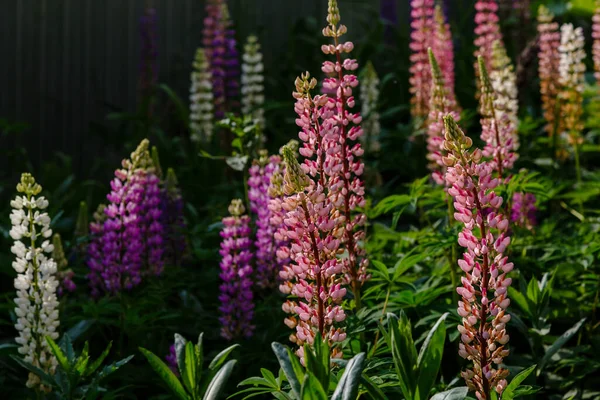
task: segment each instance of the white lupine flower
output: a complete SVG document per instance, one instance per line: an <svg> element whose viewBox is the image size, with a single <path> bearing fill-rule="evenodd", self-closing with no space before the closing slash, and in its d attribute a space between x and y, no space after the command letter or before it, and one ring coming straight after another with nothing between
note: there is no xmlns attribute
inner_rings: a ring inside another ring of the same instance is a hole
<svg viewBox="0 0 600 400"><path fill-rule="evenodd" d="M14 311L17 318L15 326L20 335L14 340L20 345L18 352L24 356L24 360L50 374L54 374L57 365L57 361L50 350L44 336L58 339L59 314L56 290L58 283L54 275L56 271L56 263L45 254L51 253L53 246L47 239L40 247L36 247L37 231L39 230L45 238L47 232L51 233L49 216L43 211L48 205L48 201L42 197L34 198L42 190L30 174L23 174L17 190L25 195L17 198L10 203L14 208L11 215L11 236L15 241L10 251L17 257L12 264L17 274L14 283L17 294ZM30 372L27 387L48 391L50 389L42 385L38 376ZM26 238L26 244L19 239Z"/></svg>
<svg viewBox="0 0 600 400"><path fill-rule="evenodd" d="M375 152L380 150L380 143L378 139L380 130L379 114L377 110L377 105L379 97L379 79L372 63L369 61L366 66L364 76L361 82L360 93L360 98L362 105L361 114L363 118L362 126L365 134L360 137L366 150Z"/></svg>
<svg viewBox="0 0 600 400"><path fill-rule="evenodd" d="M242 97L242 113L246 115L251 115L260 128L264 129L265 124L263 104L264 106L264 66L262 62L263 57L260 51L260 45L256 36L250 35L244 47L244 53L242 59L241 91Z"/></svg>
<svg viewBox="0 0 600 400"><path fill-rule="evenodd" d="M213 133L213 100L212 85L211 81L212 77L204 49L198 47L193 64L193 70L191 74L190 101L190 122L191 140L195 142L206 141L210 141Z"/></svg>
<svg viewBox="0 0 600 400"><path fill-rule="evenodd" d="M511 61L506 52L506 49L500 41L493 42L493 56L492 63L493 67L490 76L490 81L495 94L494 103L494 108L497 113L496 118L500 121L505 117L511 123L514 143L513 147L516 151L519 145L517 128L519 123L518 118L518 98L517 77Z"/></svg>
<svg viewBox="0 0 600 400"><path fill-rule="evenodd" d="M560 79L560 84L582 93L584 88L584 83L585 65L583 61L586 56L584 48L584 37L582 27L574 28L572 24L563 24L561 27L561 43L559 47L560 57L559 69Z"/></svg>

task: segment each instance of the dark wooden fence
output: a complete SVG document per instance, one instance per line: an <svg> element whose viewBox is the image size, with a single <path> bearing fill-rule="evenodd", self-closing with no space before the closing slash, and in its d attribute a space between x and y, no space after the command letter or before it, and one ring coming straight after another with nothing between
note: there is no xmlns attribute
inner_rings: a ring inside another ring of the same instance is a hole
<svg viewBox="0 0 600 400"><path fill-rule="evenodd" d="M29 123L27 139L31 156L36 160L53 150L59 150L78 158L87 157L90 123L103 123L108 112L119 110L133 110L135 106L140 41L139 20L149 0L0 0L0 118ZM195 50L201 43L201 33L204 14L204 0L155 0L149 4L156 8L159 24L159 46L160 80L175 88L185 99L191 61ZM230 10L240 37L257 32L263 45L267 65L273 64L278 54L285 51L290 29L299 18L312 16L324 22L327 0L229 0ZM340 0L344 23L350 27L354 38L360 39L360 26L368 25L366 7L377 10L380 0ZM408 0L397 0L399 13L408 12Z"/></svg>

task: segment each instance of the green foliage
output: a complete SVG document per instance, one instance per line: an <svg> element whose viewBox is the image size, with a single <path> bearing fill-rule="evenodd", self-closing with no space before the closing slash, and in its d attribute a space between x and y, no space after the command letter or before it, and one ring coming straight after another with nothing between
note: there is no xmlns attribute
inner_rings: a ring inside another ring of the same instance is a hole
<svg viewBox="0 0 600 400"><path fill-rule="evenodd" d="M174 395L181 400L216 400L222 397L228 380L237 361L233 360L227 360L232 351L239 346L233 345L228 347L212 359L205 371L203 367L204 363L203 333L201 333L196 344L189 342L179 334L175 334L175 345L177 368L180 378L178 378L164 362L152 352L142 347L138 348L146 358L153 369L161 378Z"/></svg>

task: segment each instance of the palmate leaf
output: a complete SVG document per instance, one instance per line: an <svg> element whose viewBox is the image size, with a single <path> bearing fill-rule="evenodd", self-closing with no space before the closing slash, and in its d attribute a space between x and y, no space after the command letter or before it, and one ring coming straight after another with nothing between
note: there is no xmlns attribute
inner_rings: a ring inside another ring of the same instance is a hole
<svg viewBox="0 0 600 400"><path fill-rule="evenodd" d="M146 358L151 366L154 370L161 378L178 399L183 400L188 400L190 399L181 383L167 365L158 357L147 349L140 347L139 349Z"/></svg>

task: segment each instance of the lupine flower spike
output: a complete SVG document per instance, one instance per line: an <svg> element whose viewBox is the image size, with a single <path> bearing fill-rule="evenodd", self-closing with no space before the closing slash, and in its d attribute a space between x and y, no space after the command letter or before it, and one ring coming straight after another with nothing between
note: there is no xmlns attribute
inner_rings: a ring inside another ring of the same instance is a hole
<svg viewBox="0 0 600 400"><path fill-rule="evenodd" d="M219 308L221 315L219 319L221 323L221 336L228 340L240 337L248 337L252 336L254 329L252 322L254 310L252 287L252 254L250 250L252 243L250 237L251 232L250 225L250 218L246 215L242 200L236 199L231 202L229 209L230 216L223 218L223 229L221 233L222 239L220 253L222 259L220 265L221 270L220 277L222 281L219 298L221 304Z"/></svg>
<svg viewBox="0 0 600 400"><path fill-rule="evenodd" d="M437 5L434 11L434 30L432 43L431 47L434 55L439 62L439 66L442 74L446 91L446 96L450 102L452 102L457 113L460 114L460 108L456 100L455 91L455 77L454 46L450 27L446 20L441 7Z"/></svg>
<svg viewBox="0 0 600 400"><path fill-rule="evenodd" d="M44 337L48 336L54 340L58 338L59 315L56 291L59 283L56 278L57 266L51 256L54 247L50 242L52 231L49 226L51 221L45 210L48 206L48 201L42 196L37 198L42 188L29 173L23 173L17 188L19 194L11 202L12 212L10 216L12 227L9 234L14 241L11 251L16 257L12 265L18 275L13 284L17 290L14 309L17 319L15 326L20 335L15 339L19 347L18 352L23 356L24 361L51 375L55 373L57 362ZM29 373L27 387L49 392L50 388L43 385L39 377L33 373Z"/></svg>
<svg viewBox="0 0 600 400"><path fill-rule="evenodd" d="M337 256L340 246L340 241L335 230L344 217L337 213L318 180L312 180L298 162L291 148L285 146L283 152L285 166L284 191L286 196L281 207L287 212L284 218L286 229L285 234L289 242L290 264L284 266L280 274L283 281L279 288L282 292L291 296L283 305L283 311L291 315L285 319L286 326L296 330L289 339L300 347L297 352L303 362L303 345L307 343L312 346L317 333L331 345L344 340L346 335L339 323L345 320L345 314L340 304L347 291L342 285L343 265ZM333 348L332 357L342 357L340 348Z"/></svg>
<svg viewBox="0 0 600 400"><path fill-rule="evenodd" d="M434 28L433 24L434 8L434 0L411 0L411 37L410 48L411 52L410 59L410 75L411 111L413 118L419 118L424 119L428 116L429 110L429 99L431 91L431 82L430 69L428 63L427 49L432 46L432 40Z"/></svg>
<svg viewBox="0 0 600 400"><path fill-rule="evenodd" d="M258 126L264 130L265 123L263 103L264 105L264 66L262 60L263 56L260 50L260 45L256 36L252 35L248 37L247 42L244 47L241 82L242 106L242 113L245 115L251 115Z"/></svg>
<svg viewBox="0 0 600 400"><path fill-rule="evenodd" d="M456 104L452 98L448 96L448 88L445 82L444 77L434 54L430 48L428 52L431 67L432 83L433 83L431 95L427 135L427 151L428 167L432 173L432 178L436 183L442 185L446 183L444 178L446 167L443 162L443 158L445 151L443 147L444 139L444 127L443 116L450 114L458 121L460 117L458 113Z"/></svg>
<svg viewBox="0 0 600 400"><path fill-rule="evenodd" d="M494 192L500 180L494 177L492 164L482 161L482 152L478 149L470 151L472 140L465 136L451 116L445 116L444 120L446 128L444 146L448 153L444 160L448 168L446 178L450 187L447 192L454 197L455 219L465 225L459 235L458 244L466 249L458 264L465 274L456 292L462 297L458 304L458 314L463 318L458 328L461 335L461 342L459 346L459 355L473 363L472 367L461 373L469 388L474 391L478 400L489 400L493 390L500 395L507 384L508 370L498 367L509 352L505 347L509 339L506 329L506 323L511 319L506 310L510 303L507 293L512 280L505 275L514 268L504 253L511 240L507 233L508 221L500 210L503 199Z"/></svg>
<svg viewBox="0 0 600 400"><path fill-rule="evenodd" d="M482 153L484 157L488 158L490 166L493 170L497 172L497 177L501 179L507 177L507 170L511 170L518 156L515 152L515 144L516 130L508 112L506 112L506 104L501 102L502 97L496 95L482 57L478 57L479 65L479 75L481 79L481 95L479 100L480 104L481 124L482 128L481 139L486 143ZM502 81L498 84L502 87Z"/></svg>
<svg viewBox="0 0 600 400"><path fill-rule="evenodd" d="M190 99L190 122L191 140L195 142L205 141L210 142L213 132L213 92L212 77L206 57L204 49L198 47L193 64L193 70L191 74Z"/></svg>
<svg viewBox="0 0 600 400"><path fill-rule="evenodd" d="M546 6L540 5L538 11L538 15L539 51L538 56L539 62L538 71L539 69L540 88L543 112L546 123L545 129L549 136L553 136L563 130L561 126L562 120L558 113L558 95L560 90L559 75L560 54L559 53L560 39L559 24L554 21L554 17Z"/></svg>
<svg viewBox="0 0 600 400"><path fill-rule="evenodd" d="M534 226L537 225L536 210L536 196L530 193L514 193L512 200L511 219L511 223L529 230L533 230Z"/></svg>
<svg viewBox="0 0 600 400"><path fill-rule="evenodd" d="M584 48L584 39L582 27L574 28L572 24L563 24L561 27L561 43L559 47L560 56L559 73L559 80L561 87L561 91L559 95L561 110L561 115L564 119L564 128L566 132L568 140L575 150L575 158L577 165L577 180L581 182L578 148L583 141L581 134L583 127L582 117L583 111L583 95L585 80L585 72L586 68L584 62L586 56Z"/></svg>
<svg viewBox="0 0 600 400"><path fill-rule="evenodd" d="M111 183L112 191L107 197L111 204L104 209L107 218L104 222L102 230L102 259L99 263L91 256L88 265L91 269L89 278L93 293L105 292L116 294L123 288L130 289L138 285L145 275L160 275L164 264L163 254L164 230L161 223L160 192L159 179L156 175L154 166L148 150L149 141L145 139L131 155L131 160L124 160L122 164L123 168L115 171L115 178Z"/></svg>
<svg viewBox="0 0 600 400"><path fill-rule="evenodd" d="M592 31L593 44L592 49L593 58L594 66L594 74L597 84L600 84L600 0L595 0L595 10L593 18Z"/></svg>
<svg viewBox="0 0 600 400"><path fill-rule="evenodd" d="M322 45L322 52L335 56L335 62L325 61L322 66L322 71L331 77L324 79L324 86L336 90L336 99L328 98L323 117L322 132L327 155L323 164L324 172L329 178L327 183L328 193L332 203L345 220L339 227L343 245L348 255L342 259L347 280L353 291L356 309L361 307L361 287L363 282L368 279L367 269L368 261L364 256L365 252L361 245L365 234L362 228L366 220L365 214L353 211L358 207L364 206L364 184L361 178L364 168L361 158L364 152L358 140L363 133L360 123L362 119L359 113L352 113L348 110L354 107L353 89L358 85L358 78L351 73L359 67L355 59L343 59L343 53L350 53L354 47L352 42L340 43L340 37L348 31L345 25L340 24L340 15L336 0L330 0L328 6L328 26L323 29L323 36L333 38L333 44Z"/></svg>
<svg viewBox="0 0 600 400"><path fill-rule="evenodd" d="M279 171L281 158L278 156L273 156L269 157L266 150L261 150L259 159L255 160L249 171L248 188L249 186L248 195L251 212L257 216L256 221L256 238L255 242L256 268L256 283L259 288L266 288L274 285L276 277L278 273L278 266L276 252L275 234L276 226L272 225L271 220L271 212L269 208L269 188L271 184L271 179L275 172Z"/></svg>
<svg viewBox="0 0 600 400"><path fill-rule="evenodd" d="M500 119L504 118L505 113L512 125L514 148L518 149L518 137L517 132L518 122L518 96L517 79L513 64L507 54L504 46L497 40L493 45L493 50L492 69L489 75L491 84L495 94L494 99L494 106Z"/></svg>
<svg viewBox="0 0 600 400"><path fill-rule="evenodd" d="M360 138L364 148L371 152L375 152L379 151L381 146L379 140L380 126L378 109L379 91L379 78L373 64L369 61L366 66L360 91L360 97L362 106L361 113L363 117L363 124L364 135Z"/></svg>
<svg viewBox="0 0 600 400"><path fill-rule="evenodd" d="M57 233L52 236L53 248L52 257L57 266L57 271L56 276L59 281L59 286L57 289L58 296L62 296L67 292L73 292L76 290L76 286L73 281L74 273L68 266L68 261L65 255L62 242L60 235Z"/></svg>
<svg viewBox="0 0 600 400"><path fill-rule="evenodd" d="M476 59L482 57L485 66L487 71L493 71L493 48L494 42L499 41L501 46L504 46L499 24L497 0L478 0L475 4L476 13L475 14L475 22L476 26L475 31L476 38L474 43L476 47L475 55ZM475 71L478 79L477 84L479 89L480 80L479 73L480 71L477 59L475 63Z"/></svg>

